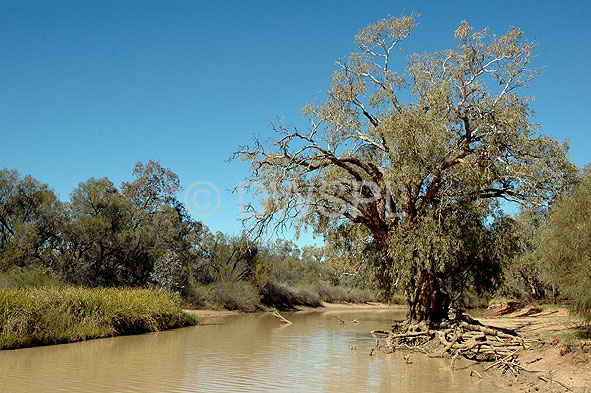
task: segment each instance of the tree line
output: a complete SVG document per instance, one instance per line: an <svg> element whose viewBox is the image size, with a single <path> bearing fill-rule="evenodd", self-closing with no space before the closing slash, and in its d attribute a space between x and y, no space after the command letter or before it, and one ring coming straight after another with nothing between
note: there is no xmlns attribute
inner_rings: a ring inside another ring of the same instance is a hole
<svg viewBox="0 0 591 393"><path fill-rule="evenodd" d="M133 171L134 181L122 183L118 189L108 178L86 180L75 189L67 202L60 201L49 186L29 176L20 176L17 170L0 169L0 272L42 266L48 274L56 274L69 283L86 286L162 287L185 296L199 306L213 305L250 310L264 304L287 308L297 304L319 305L322 300L344 301L393 300L384 289L393 284L385 281L402 272L383 271L384 249L346 227L331 232L321 247L311 246L300 248L288 240L257 242L245 235L233 236L211 231L201 223L192 219L176 196L181 189L178 176L154 160L145 164L137 163ZM439 274L448 278L446 291L454 305L465 303L466 295L487 298L498 296L521 300L568 300L582 316L591 317L591 165L583 170L575 183L553 203L552 208L524 209L513 215L497 213L490 221L465 211L445 224L446 235L457 242L447 255L445 270ZM373 290L361 295L359 290Z"/></svg>
<svg viewBox="0 0 591 393"><path fill-rule="evenodd" d="M200 222L191 218L177 196L182 188L178 177L172 170L163 167L156 160L145 163L138 162L133 169L133 180L116 186L107 178L90 178L73 190L68 201L61 201L50 187L30 176L21 176L17 170L0 169L0 273L40 266L49 274L56 274L69 284L96 287L164 287L199 305L214 305L252 310L263 304L282 303L285 307L299 302L317 304L324 300L356 300L346 294L372 287L371 279L359 273L354 278L342 274L344 269L336 258L326 259L322 247L297 247L293 242L279 239L266 242L256 242L244 233L234 236L212 231ZM333 291L340 286L344 288L338 297ZM240 297L250 298L247 303Z"/></svg>

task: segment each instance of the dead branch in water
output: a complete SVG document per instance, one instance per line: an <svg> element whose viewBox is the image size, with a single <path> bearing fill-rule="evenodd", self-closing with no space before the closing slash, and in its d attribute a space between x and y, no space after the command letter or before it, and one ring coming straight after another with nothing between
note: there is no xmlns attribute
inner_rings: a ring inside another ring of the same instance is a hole
<svg viewBox="0 0 591 393"><path fill-rule="evenodd" d="M287 319L280 314L277 310L274 310L272 314L274 316L278 318L283 322L288 324L292 324L292 322Z"/></svg>

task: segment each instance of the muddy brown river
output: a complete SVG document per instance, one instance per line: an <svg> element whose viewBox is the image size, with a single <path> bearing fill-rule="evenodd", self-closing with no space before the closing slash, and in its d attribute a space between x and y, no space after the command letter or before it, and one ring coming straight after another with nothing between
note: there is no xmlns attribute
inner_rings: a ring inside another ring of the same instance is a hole
<svg viewBox="0 0 591 393"><path fill-rule="evenodd" d="M288 326L269 314L247 314L203 319L200 326L158 333L103 339L71 344L6 351L0 351L0 392L14 393L29 392L212 392L503 392L494 386L490 378L470 362L458 362L458 370L451 370L449 359L432 359L417 353L411 354L409 365L403 358L407 353L380 354L370 357L369 352L374 343L369 331L373 329L387 329L392 321L405 318L403 313L389 310L356 311L316 311L283 314L294 323ZM482 373L485 378L470 377L472 367ZM348 322L343 327L335 315Z"/></svg>

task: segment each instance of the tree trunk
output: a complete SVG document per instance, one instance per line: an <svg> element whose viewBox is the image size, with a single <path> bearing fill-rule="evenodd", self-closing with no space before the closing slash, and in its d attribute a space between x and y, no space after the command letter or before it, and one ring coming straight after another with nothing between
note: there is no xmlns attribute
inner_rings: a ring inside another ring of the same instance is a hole
<svg viewBox="0 0 591 393"><path fill-rule="evenodd" d="M552 284L552 288L553 304L557 304L558 289L556 284L557 283L553 281Z"/></svg>
<svg viewBox="0 0 591 393"><path fill-rule="evenodd" d="M449 307L449 295L444 291L440 282L431 271L423 270L420 275L415 291L413 299L409 301L410 310L409 315L410 322L425 322L428 324L438 324L443 320L447 319Z"/></svg>

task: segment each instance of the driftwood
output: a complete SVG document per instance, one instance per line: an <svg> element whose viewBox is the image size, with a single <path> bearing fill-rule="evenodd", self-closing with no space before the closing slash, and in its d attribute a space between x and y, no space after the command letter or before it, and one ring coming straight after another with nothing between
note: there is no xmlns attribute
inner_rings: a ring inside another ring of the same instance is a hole
<svg viewBox="0 0 591 393"><path fill-rule="evenodd" d="M549 377L547 378L543 376L538 376L539 379L545 382L548 382L551 387L553 383L556 383L563 387L565 390L570 391L572 392L573 390L569 387L563 383L557 380L553 379L552 375L553 374L549 373L548 374Z"/></svg>
<svg viewBox="0 0 591 393"><path fill-rule="evenodd" d="M566 385L554 379L551 373L546 373L530 369L529 365L536 362L539 358L523 364L520 361L520 352L541 344L540 339L529 339L517 334L514 330L485 325L458 311L453 316L437 325L418 324L406 322L393 325L391 331L375 330L371 332L375 340L375 345L370 352L370 357L380 353L391 353L398 350L421 352L432 357L444 357L451 358L451 368L457 369L455 365L457 359L461 357L484 364L484 371L495 370L503 374L509 374L516 378L522 373L530 373L536 375L540 380L549 383L551 389L554 383L569 391L573 390ZM483 377L477 371L472 369L469 375ZM411 362L406 355L405 359L407 363Z"/></svg>
<svg viewBox="0 0 591 393"><path fill-rule="evenodd" d="M292 324L292 322L287 319L280 314L277 310L274 310L272 314L274 316L281 320L283 322L288 324Z"/></svg>
<svg viewBox="0 0 591 393"><path fill-rule="evenodd" d="M510 329L487 326L464 314L460 311L455 311L454 318L443 322L435 327L424 324L417 324L403 323L394 325L392 331L375 330L371 332L376 342L372 354L377 351L388 353L398 350L420 351L434 357L450 357L454 369L455 361L460 357L481 362L491 362L486 369L499 368L505 372L509 371L516 375L521 371L531 372L517 362L517 352L529 348L536 342L522 337Z"/></svg>

